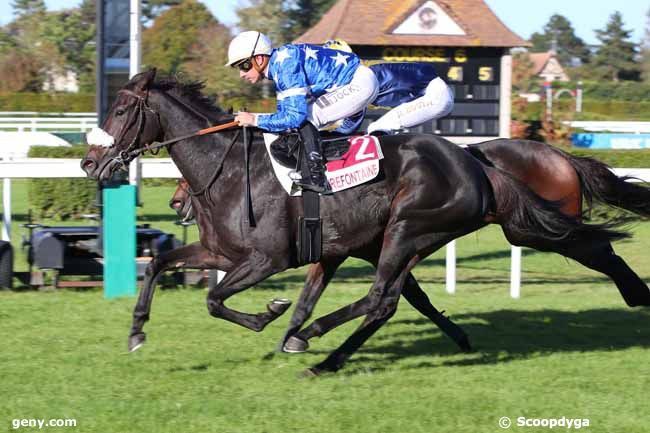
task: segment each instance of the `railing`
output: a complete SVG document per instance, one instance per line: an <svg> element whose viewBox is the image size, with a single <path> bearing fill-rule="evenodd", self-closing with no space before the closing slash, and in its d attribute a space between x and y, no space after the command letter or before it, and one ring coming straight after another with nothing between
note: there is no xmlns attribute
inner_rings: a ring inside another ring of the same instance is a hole
<svg viewBox="0 0 650 433"><path fill-rule="evenodd" d="M55 131L57 132L72 131L87 132L97 125L97 118L85 117L44 118L40 117L0 117L0 130L6 131L29 132L44 131L51 132Z"/></svg>
<svg viewBox="0 0 650 433"><path fill-rule="evenodd" d="M605 132L603 131L622 133L650 133L650 122L640 121L567 121L563 123L570 125L573 128L577 128L592 132Z"/></svg>
<svg viewBox="0 0 650 433"><path fill-rule="evenodd" d="M58 132L73 131L86 132L97 126L97 117L96 113L87 112L73 113L49 113L27 112L0 112L0 131L32 132L40 131L47 132Z"/></svg>
<svg viewBox="0 0 650 433"><path fill-rule="evenodd" d="M86 177L85 173L81 170L78 159L27 158L22 160L6 161L0 161L0 174L4 178L3 193L3 217L2 240L10 240L11 217L11 178L67 178ZM181 174L170 158L161 158L159 159L140 159L142 178L180 178ZM513 246L511 250L511 277L510 296L519 299L521 283L521 248ZM456 284L456 253L455 240L446 245L446 289L448 293L454 293ZM617 176L634 176L637 181L650 182L650 169L618 168L613 170Z"/></svg>

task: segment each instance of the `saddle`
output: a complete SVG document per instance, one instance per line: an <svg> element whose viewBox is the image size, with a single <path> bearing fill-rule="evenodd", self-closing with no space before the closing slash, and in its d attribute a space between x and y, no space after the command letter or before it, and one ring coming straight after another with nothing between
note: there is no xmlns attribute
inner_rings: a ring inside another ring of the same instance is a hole
<svg viewBox="0 0 650 433"><path fill-rule="evenodd" d="M360 135L348 136L332 133L321 133L321 152L327 162L327 172L328 180L334 191L346 189L373 180L379 173L379 161L383 156L378 142ZM299 232L297 236L298 245L298 259L299 265L320 261L322 246L322 221L320 217L320 197L318 193L306 189L302 191L303 215L299 217ZM308 172L306 155L302 150L300 133L291 131L278 136L269 137L266 144L271 157L274 160L276 175L282 184L282 171L286 175L295 170L304 173Z"/></svg>
<svg viewBox="0 0 650 433"><path fill-rule="evenodd" d="M290 168L294 168L298 167L298 161L300 153L300 137L298 132L287 132L280 135L270 146L270 152L272 157L279 163L285 167ZM351 136L325 132L320 132L322 148L324 158L328 161L339 159L346 153L350 146L348 140Z"/></svg>
<svg viewBox="0 0 650 433"><path fill-rule="evenodd" d="M322 221L320 217L320 198L318 194L312 191L305 190L302 194L303 206L303 216L299 217L298 254L299 265L320 262L322 248ZM301 149L301 138L298 131L292 131L281 134L270 146L270 155L282 166L306 172L306 158ZM321 133L322 154L326 160L332 160L340 158L346 152L349 147L348 137L333 137L328 134Z"/></svg>

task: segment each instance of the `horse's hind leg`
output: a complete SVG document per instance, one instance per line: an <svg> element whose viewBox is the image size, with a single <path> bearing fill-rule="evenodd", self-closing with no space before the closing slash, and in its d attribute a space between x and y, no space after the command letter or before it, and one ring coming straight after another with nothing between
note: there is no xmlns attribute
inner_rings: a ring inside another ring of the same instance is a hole
<svg viewBox="0 0 650 433"><path fill-rule="evenodd" d="M566 252L561 254L572 258L589 268L602 273L608 276L613 280L626 303L629 307L640 306L650 306L650 289L620 256L616 255L610 243L602 243L595 245L578 245L577 241L575 245L569 246Z"/></svg>
<svg viewBox="0 0 650 433"><path fill-rule="evenodd" d="M305 283L287 329L277 348L277 352L285 352L292 353L303 352L307 349L307 345L301 340L296 339L288 341L304 324L311 316L313 310L321 295L345 257L339 257L329 260L323 260L316 264L311 265L308 271Z"/></svg>
<svg viewBox="0 0 650 433"><path fill-rule="evenodd" d="M334 262L328 262L324 261L311 266L307 275L307 280L295 309L288 328L276 351L283 351L289 353L301 353L306 351L309 346L307 342L297 337L293 337L310 317L317 302L325 288L342 262L341 258ZM462 351L472 351L467 334L458 326L434 307L427 296L418 284L413 275L409 273L402 294L409 304L422 314L431 320L439 329L453 340ZM376 267L376 259L368 259Z"/></svg>
<svg viewBox="0 0 650 433"><path fill-rule="evenodd" d="M367 317L357 330L340 346L336 349L323 361L309 370L311 374L317 375L324 371L334 372L340 369L348 358L387 321L394 315L401 294L411 270L420 260L438 249L454 238L466 233L465 230L453 233L432 233L421 238L422 247L417 250L409 245L408 227L404 226L410 221L402 221L387 229L384 235L384 242L377 268L376 279L368 295L352 304L318 319L306 328L300 331L296 336L306 341L311 337L323 335L330 330L365 313Z"/></svg>
<svg viewBox="0 0 650 433"><path fill-rule="evenodd" d="M628 265L622 258L616 255L609 241L591 239L588 235L583 235L568 241L562 241L554 243L537 239L530 235L523 239L510 233L504 227L504 232L509 241L514 245L528 246L543 251L552 251L573 259L585 266L608 276L613 280L628 306L650 306L650 289Z"/></svg>
<svg viewBox="0 0 650 433"><path fill-rule="evenodd" d="M430 319L435 324L458 345L461 350L467 352L471 351L471 346L467 335L462 329L434 307L411 273L407 277L402 294L407 301L418 311Z"/></svg>

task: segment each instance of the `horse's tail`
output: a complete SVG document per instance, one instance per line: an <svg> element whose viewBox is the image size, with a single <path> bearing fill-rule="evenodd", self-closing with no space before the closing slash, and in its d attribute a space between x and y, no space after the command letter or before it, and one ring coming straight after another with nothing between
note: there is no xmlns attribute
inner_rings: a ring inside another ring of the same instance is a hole
<svg viewBox="0 0 650 433"><path fill-rule="evenodd" d="M583 197L589 209L593 202L599 202L614 207L629 211L643 217L650 217L650 188L637 183L627 182L636 178L629 176L616 176L607 165L593 158L575 156L562 152L578 174L581 184Z"/></svg>
<svg viewBox="0 0 650 433"><path fill-rule="evenodd" d="M602 224L585 224L578 218L567 215L560 211L562 203L558 201L549 201L537 195L524 184L507 173L495 168L486 167L485 171L493 189L495 202L494 207L494 213L490 220L500 224L506 233L513 235L509 241L533 238L552 242L582 239L586 236L594 240L613 241L629 237L627 234L614 229L618 224L613 222Z"/></svg>

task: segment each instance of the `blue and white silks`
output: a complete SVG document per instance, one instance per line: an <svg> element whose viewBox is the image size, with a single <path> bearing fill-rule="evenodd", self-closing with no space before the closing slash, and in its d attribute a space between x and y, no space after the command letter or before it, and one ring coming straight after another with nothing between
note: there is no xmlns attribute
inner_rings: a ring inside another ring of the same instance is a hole
<svg viewBox="0 0 650 433"><path fill-rule="evenodd" d="M302 44L289 44L273 50L270 57L267 78L274 81L277 94L277 112L270 114L258 114L257 119L257 126L265 130L273 132L283 131L287 129L300 127L309 116L309 103L321 96L351 82L360 64L360 60L355 54L324 48L318 45Z"/></svg>

